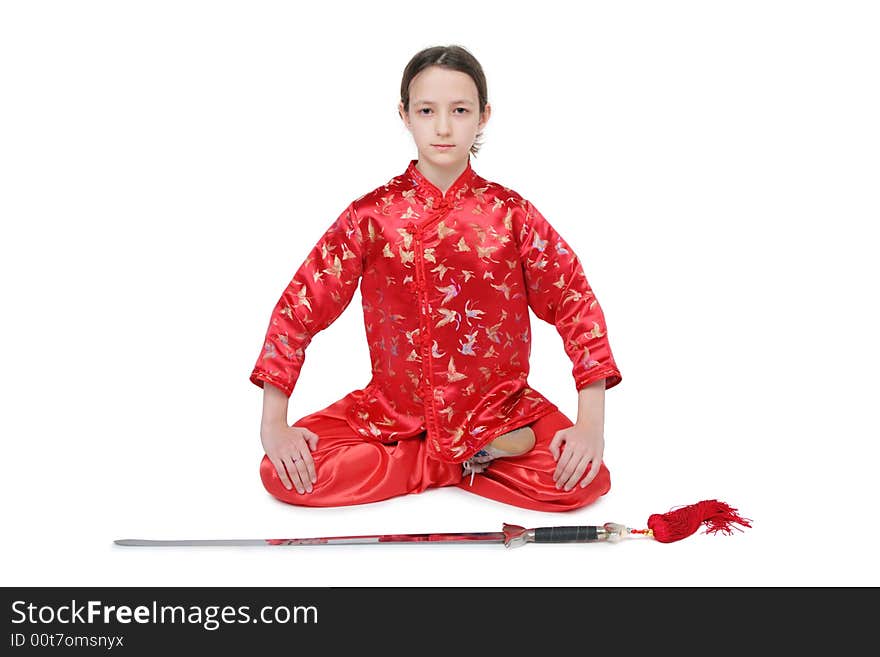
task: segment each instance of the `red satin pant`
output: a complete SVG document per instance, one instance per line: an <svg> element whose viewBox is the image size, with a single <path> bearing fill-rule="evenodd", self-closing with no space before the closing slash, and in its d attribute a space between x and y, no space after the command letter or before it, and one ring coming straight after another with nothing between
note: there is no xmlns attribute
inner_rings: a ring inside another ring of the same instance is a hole
<svg viewBox="0 0 880 657"><path fill-rule="evenodd" d="M281 501L295 505L321 507L354 505L374 502L405 494L420 493L429 488L456 486L462 490L515 506L541 511L565 511L585 507L610 490L610 474L604 463L594 480L587 487L576 485L569 491L556 489L552 476L557 465L548 448L556 431L574 424L559 410L538 419L530 425L536 436L535 448L521 457L495 459L484 473L464 477L461 464L444 463L429 457L423 437L412 437L389 445L362 438L346 423L344 411L347 397L325 408L302 418L293 425L308 428L319 436L317 449L312 452L317 478L312 491L301 494L294 488L287 491L268 457L264 455L260 465L260 475L266 490Z"/></svg>

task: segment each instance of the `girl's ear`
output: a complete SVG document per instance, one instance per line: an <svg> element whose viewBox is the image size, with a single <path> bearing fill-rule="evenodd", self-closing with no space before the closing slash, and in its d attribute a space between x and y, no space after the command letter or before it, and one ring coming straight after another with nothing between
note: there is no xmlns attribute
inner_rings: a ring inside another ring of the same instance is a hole
<svg viewBox="0 0 880 657"><path fill-rule="evenodd" d="M406 113L404 110L403 103L401 100L398 105L398 111L399 115L407 128L409 129Z"/></svg>
<svg viewBox="0 0 880 657"><path fill-rule="evenodd" d="M487 102L482 115L480 123L479 122L480 129L484 128L488 121L491 114L491 105Z"/></svg>

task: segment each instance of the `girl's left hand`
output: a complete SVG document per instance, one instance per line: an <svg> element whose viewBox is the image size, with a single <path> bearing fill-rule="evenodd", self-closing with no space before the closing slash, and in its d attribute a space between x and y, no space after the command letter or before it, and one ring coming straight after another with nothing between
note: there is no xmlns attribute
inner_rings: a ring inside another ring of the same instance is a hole
<svg viewBox="0 0 880 657"><path fill-rule="evenodd" d="M586 487L597 475L602 462L604 450L604 433L602 427L583 424L577 424L557 431L548 447L557 465L553 475L557 489L571 490L580 481L581 487ZM562 452L560 457L560 448L564 445Z"/></svg>

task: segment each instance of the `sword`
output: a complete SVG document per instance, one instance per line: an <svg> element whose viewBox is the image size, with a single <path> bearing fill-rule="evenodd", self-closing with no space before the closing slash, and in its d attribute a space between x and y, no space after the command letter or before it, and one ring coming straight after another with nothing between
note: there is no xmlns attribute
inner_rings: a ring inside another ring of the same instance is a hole
<svg viewBox="0 0 880 657"><path fill-rule="evenodd" d="M711 499L672 509L666 513L649 515L646 529L633 528L617 523L606 523L602 525L537 527L528 529L518 525L504 523L501 532L391 534L272 539L193 539L175 540L119 539L114 541L115 545L154 547L179 546L279 546L432 543L502 544L506 547L517 547L530 543L572 543L617 542L630 537L650 538L663 543L671 543L692 535L702 526L706 527L705 533L718 533L731 534L733 529L741 531L740 527L751 527L751 520L741 516L736 508L716 499Z"/></svg>
<svg viewBox="0 0 880 657"><path fill-rule="evenodd" d="M420 543L501 544L508 548L519 547L528 543L588 543L604 541L615 542L632 535L651 535L651 529L643 530L633 529L617 523L606 523L600 526L557 526L528 528L503 522L502 532L419 533L272 539L191 539L175 540L119 539L113 542L121 546L161 547L176 546L222 546L229 547L331 545Z"/></svg>

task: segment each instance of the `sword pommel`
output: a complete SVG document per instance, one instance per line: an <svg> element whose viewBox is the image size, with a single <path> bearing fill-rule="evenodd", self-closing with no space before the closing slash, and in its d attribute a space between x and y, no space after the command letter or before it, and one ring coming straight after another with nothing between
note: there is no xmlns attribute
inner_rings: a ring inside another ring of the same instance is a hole
<svg viewBox="0 0 880 657"><path fill-rule="evenodd" d="M605 523L600 529L599 536L599 540L604 540L610 542L617 542L627 537L629 533L629 531L627 527L621 524L615 523Z"/></svg>

